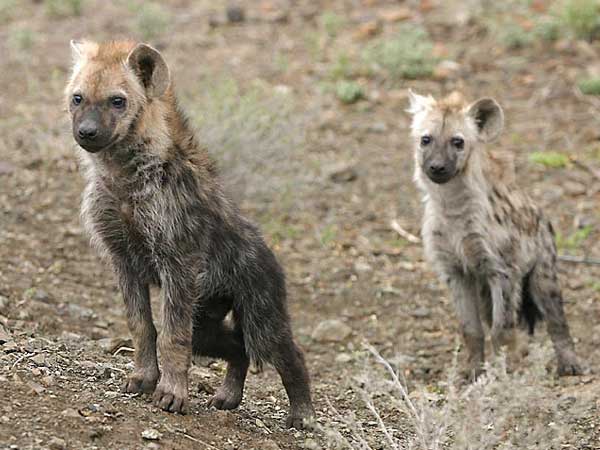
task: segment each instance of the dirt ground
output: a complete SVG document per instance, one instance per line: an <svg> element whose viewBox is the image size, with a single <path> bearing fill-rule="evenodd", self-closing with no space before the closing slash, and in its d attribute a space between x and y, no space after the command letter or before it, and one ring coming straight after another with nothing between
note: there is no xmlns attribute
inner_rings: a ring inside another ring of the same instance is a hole
<svg viewBox="0 0 600 450"><path fill-rule="evenodd" d="M225 370L221 362L201 361L191 369L190 412L184 416L167 414L152 406L148 398L120 394L119 386L132 361L122 303L112 274L90 248L77 217L83 183L61 95L71 64L69 38L89 37L98 40L127 36L145 38L162 50L169 63L185 107L193 110L203 97L202 86L220 77L232 78L244 90L260 79L264 92L287 91L305 128L300 164L284 196L278 187L272 189L270 202L246 196L241 208L262 226L288 274L290 306L297 339L306 352L319 424L326 427L337 412L353 411L369 425L369 414L353 387L364 370L363 343L368 342L399 365L410 383L428 386L442 380L456 345L457 325L446 290L425 265L420 245L403 240L389 225L393 219L418 236L421 207L412 179L412 151L408 131L406 88L438 95L460 88L470 97L495 96L506 110L506 129L497 146L513 152L519 182L547 211L564 240L560 253L600 258L600 178L591 172L600 170L600 101L577 92L577 80L600 73L600 43L560 36L555 42L536 41L520 46L505 46L475 13L474 2L345 0L248 1L243 22L228 23L224 2L172 0L161 4L168 17L164 23L142 8L142 2L0 1L0 449L55 449L286 449L329 448L321 432L284 429L287 399L274 369L250 375L241 408L227 413L206 408L210 391L218 386ZM600 449L600 380L596 374L600 365L600 266L560 262L560 274L566 300L566 309L579 354L591 372L585 376L551 381L557 399L574 397L569 434L555 448ZM348 74L362 89L362 100L347 105L338 99L330 73L340 51L356 59L371 41L392 36L403 22L421 24L430 34L438 60L456 63L437 65L433 75L418 80L392 79L378 72ZM325 319L339 319L352 330L334 343L312 338L315 327ZM529 161L533 151L559 151L582 162L554 169ZM385 420L393 421L399 433L410 428L408 418L388 412ZM532 2L537 6L512 19L525 23L545 7L543 2ZM373 448L387 448L376 426L371 422ZM254 178L269 186L269 160ZM151 428L160 434L156 441L141 437Z"/></svg>

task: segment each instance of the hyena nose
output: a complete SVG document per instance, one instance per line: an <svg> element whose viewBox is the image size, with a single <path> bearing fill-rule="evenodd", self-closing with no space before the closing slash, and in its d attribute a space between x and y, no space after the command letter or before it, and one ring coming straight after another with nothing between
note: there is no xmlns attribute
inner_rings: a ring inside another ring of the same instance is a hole
<svg viewBox="0 0 600 450"><path fill-rule="evenodd" d="M446 169L445 165L438 163L431 163L429 167L431 173L435 175L443 175L446 173Z"/></svg>
<svg viewBox="0 0 600 450"><path fill-rule="evenodd" d="M98 134L98 129L96 125L95 124L87 123L82 123L78 129L78 136L82 139L89 140L93 140Z"/></svg>

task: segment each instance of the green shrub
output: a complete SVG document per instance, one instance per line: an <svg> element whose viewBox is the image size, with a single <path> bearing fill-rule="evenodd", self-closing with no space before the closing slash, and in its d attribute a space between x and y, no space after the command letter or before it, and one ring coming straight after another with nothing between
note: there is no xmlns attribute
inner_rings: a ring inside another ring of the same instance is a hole
<svg viewBox="0 0 600 450"><path fill-rule="evenodd" d="M562 153L549 151L550 152L534 152L529 155L529 161L539 164L543 165L550 168L563 168L567 166L569 162L568 156Z"/></svg>
<svg viewBox="0 0 600 450"><path fill-rule="evenodd" d="M592 78L588 79L585 79L578 82L578 87L583 94L588 95L600 95L600 78Z"/></svg>
<svg viewBox="0 0 600 450"><path fill-rule="evenodd" d="M352 81L341 80L336 85L336 94L339 100L346 104L351 104L363 98L364 98L364 92L360 84Z"/></svg>
<svg viewBox="0 0 600 450"><path fill-rule="evenodd" d="M345 18L333 12L329 12L325 12L320 16L319 21L321 25L327 34L331 37L335 37L341 29L345 24Z"/></svg>
<svg viewBox="0 0 600 450"><path fill-rule="evenodd" d="M386 38L376 41L367 47L363 53L363 58L375 71L384 70L389 78L394 80L405 78L410 79L423 78L431 76L436 61L432 54L433 45L426 30L419 26L405 24L400 27L396 36L390 39Z"/></svg>
<svg viewBox="0 0 600 450"><path fill-rule="evenodd" d="M580 39L591 39L600 26L600 18L599 14L600 10L598 0L567 0L564 4L562 8L561 18L565 25Z"/></svg>
<svg viewBox="0 0 600 450"><path fill-rule="evenodd" d="M45 8L46 14L51 17L57 17L80 16L82 12L83 0L45 0L44 4Z"/></svg>

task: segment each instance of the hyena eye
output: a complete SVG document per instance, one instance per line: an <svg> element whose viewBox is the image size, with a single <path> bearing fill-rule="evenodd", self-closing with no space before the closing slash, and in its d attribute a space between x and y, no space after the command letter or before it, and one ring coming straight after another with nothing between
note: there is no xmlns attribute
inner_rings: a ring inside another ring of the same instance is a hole
<svg viewBox="0 0 600 450"><path fill-rule="evenodd" d="M432 141L432 137L428 135L425 135L421 137L421 141L420 141L422 146L426 146L430 144Z"/></svg>
<svg viewBox="0 0 600 450"><path fill-rule="evenodd" d="M118 109L121 109L125 107L126 103L126 99L122 97L113 97L112 99L111 97L111 102L112 106Z"/></svg>
<svg viewBox="0 0 600 450"><path fill-rule="evenodd" d="M451 140L451 145L456 148L459 149L463 149L464 147L464 139L460 137L453 137Z"/></svg>
<svg viewBox="0 0 600 450"><path fill-rule="evenodd" d="M72 103L77 106L77 105L81 104L82 100L83 100L82 96L78 94L74 94L72 97Z"/></svg>

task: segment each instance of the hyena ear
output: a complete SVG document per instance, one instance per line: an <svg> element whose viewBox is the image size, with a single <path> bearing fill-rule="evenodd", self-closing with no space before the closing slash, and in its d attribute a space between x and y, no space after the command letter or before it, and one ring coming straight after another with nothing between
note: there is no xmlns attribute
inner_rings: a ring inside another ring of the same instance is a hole
<svg viewBox="0 0 600 450"><path fill-rule="evenodd" d="M499 104L492 98L483 98L471 104L467 109L467 114L472 117L477 127L478 132L478 136L482 141L487 142L493 141L499 136L503 129L504 123L504 116L503 111Z"/></svg>
<svg viewBox="0 0 600 450"><path fill-rule="evenodd" d="M157 50L150 46L145 44L138 44L130 53L127 58L127 64L135 73L140 80L146 91L148 98L154 98L159 97L164 94L168 87L170 82L170 78L169 69L161 54Z"/></svg>
<svg viewBox="0 0 600 450"><path fill-rule="evenodd" d="M412 114L418 113L433 106L435 101L431 95L425 96L420 95L409 89L408 94L410 104L408 109L406 111Z"/></svg>
<svg viewBox="0 0 600 450"><path fill-rule="evenodd" d="M71 40L70 42L70 46L72 54L73 61L76 62L80 60L83 56L83 43L80 41L75 40Z"/></svg>

